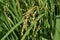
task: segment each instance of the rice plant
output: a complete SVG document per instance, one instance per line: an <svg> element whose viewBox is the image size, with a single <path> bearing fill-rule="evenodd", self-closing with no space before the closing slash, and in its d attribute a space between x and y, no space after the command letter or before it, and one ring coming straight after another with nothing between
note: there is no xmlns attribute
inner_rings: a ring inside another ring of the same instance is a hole
<svg viewBox="0 0 60 40"><path fill-rule="evenodd" d="M0 40L60 40L60 28L59 30L60 26L60 0L0 0Z"/></svg>

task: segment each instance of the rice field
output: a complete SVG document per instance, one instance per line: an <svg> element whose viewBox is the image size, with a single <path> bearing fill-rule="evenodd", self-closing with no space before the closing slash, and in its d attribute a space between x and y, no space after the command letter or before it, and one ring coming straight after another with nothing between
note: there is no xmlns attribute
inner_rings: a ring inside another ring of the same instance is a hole
<svg viewBox="0 0 60 40"><path fill-rule="evenodd" d="M0 40L60 40L60 0L0 0Z"/></svg>

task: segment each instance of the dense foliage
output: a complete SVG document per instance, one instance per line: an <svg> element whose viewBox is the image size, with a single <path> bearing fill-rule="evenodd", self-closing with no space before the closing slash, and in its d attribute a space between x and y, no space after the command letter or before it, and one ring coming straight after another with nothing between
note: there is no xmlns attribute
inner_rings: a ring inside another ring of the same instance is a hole
<svg viewBox="0 0 60 40"><path fill-rule="evenodd" d="M60 15L59 17L60 13L60 0L0 0L0 40L60 40L59 36L60 38L59 34L60 36L59 32L60 33L60 32L59 29L60 31L59 27L60 29L59 25L60 27Z"/></svg>

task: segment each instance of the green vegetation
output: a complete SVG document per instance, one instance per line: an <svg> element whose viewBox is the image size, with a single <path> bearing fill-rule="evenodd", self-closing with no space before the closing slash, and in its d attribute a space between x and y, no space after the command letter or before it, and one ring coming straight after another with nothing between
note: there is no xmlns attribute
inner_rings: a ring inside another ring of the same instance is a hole
<svg viewBox="0 0 60 40"><path fill-rule="evenodd" d="M60 36L59 32L60 34L60 0L0 0L0 40L60 40L59 36L60 38Z"/></svg>

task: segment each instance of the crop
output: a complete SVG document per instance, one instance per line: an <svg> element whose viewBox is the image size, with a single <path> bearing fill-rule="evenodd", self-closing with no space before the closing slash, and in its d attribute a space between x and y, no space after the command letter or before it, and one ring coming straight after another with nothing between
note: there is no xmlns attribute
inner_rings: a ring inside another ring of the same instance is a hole
<svg viewBox="0 0 60 40"><path fill-rule="evenodd" d="M60 38L60 36L59 32L60 34L60 0L0 0L0 40L60 40L59 36Z"/></svg>

